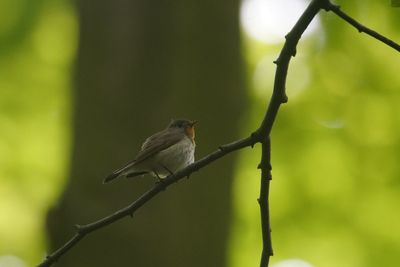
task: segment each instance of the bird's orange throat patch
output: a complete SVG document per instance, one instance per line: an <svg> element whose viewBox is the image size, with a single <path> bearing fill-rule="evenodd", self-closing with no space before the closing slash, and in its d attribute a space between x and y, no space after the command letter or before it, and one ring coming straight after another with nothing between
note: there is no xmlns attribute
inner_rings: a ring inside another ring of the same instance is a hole
<svg viewBox="0 0 400 267"><path fill-rule="evenodd" d="M186 129L186 133L188 137L190 137L193 141L195 137L195 133L194 126L190 126L192 127L187 127Z"/></svg>

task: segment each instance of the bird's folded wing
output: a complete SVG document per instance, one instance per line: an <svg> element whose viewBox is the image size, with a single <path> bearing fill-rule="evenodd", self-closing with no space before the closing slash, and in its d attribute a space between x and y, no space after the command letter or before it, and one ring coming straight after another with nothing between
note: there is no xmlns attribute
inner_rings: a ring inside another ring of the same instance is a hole
<svg viewBox="0 0 400 267"><path fill-rule="evenodd" d="M161 151L168 148L173 145L177 143L185 137L185 135L183 132L173 131L175 130L165 131L165 130L160 132L153 135L146 139L142 146L142 149L137 156L133 162L133 166Z"/></svg>
<svg viewBox="0 0 400 267"><path fill-rule="evenodd" d="M175 131L166 131L164 130L153 135L146 139L142 146L142 148L135 159L122 167L116 170L111 174L104 179L103 183L106 183L120 176L124 171L129 169L148 158L157 153L177 143L184 138L184 133L179 132Z"/></svg>

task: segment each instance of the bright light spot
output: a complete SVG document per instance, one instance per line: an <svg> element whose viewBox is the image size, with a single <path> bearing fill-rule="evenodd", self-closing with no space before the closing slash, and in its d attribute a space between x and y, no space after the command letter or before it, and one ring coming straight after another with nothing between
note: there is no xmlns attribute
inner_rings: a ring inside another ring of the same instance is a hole
<svg viewBox="0 0 400 267"><path fill-rule="evenodd" d="M345 123L344 122L342 119L334 119L332 120L318 120L317 122L321 125L327 128L334 129L336 129L343 128Z"/></svg>
<svg viewBox="0 0 400 267"><path fill-rule="evenodd" d="M288 260L284 260L276 263L271 266L272 267L312 267L314 266L304 260L296 259L290 259Z"/></svg>
<svg viewBox="0 0 400 267"><path fill-rule="evenodd" d="M2 255L4 256L0 256L0 267L26 267L26 265L23 260L15 256L11 255Z"/></svg>
<svg viewBox="0 0 400 267"><path fill-rule="evenodd" d="M277 43L285 41L284 37L296 23L300 16L307 7L307 3L303 0L280 1L278 0L243 0L241 8L241 23L246 33L251 37L260 41L268 43ZM320 27L319 18L317 15L311 23L303 35L306 36L316 31Z"/></svg>

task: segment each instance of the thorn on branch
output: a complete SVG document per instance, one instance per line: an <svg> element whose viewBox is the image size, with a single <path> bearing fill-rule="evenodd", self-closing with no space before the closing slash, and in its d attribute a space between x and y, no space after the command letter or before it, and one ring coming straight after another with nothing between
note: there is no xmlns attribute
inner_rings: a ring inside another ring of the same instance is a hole
<svg viewBox="0 0 400 267"><path fill-rule="evenodd" d="M266 162L262 162L258 165L257 169L267 169L265 170L271 171L272 169L272 167L270 163Z"/></svg>
<svg viewBox="0 0 400 267"><path fill-rule="evenodd" d="M297 53L297 51L296 47L294 47L292 52L292 56L295 57Z"/></svg>
<svg viewBox="0 0 400 267"><path fill-rule="evenodd" d="M334 9L340 9L340 6L338 5L333 4L328 0L323 0L323 4L322 2L321 8L328 12Z"/></svg>
<svg viewBox="0 0 400 267"><path fill-rule="evenodd" d="M281 104L282 102L283 104L288 102L288 95L287 97L286 93L284 93L281 100Z"/></svg>
<svg viewBox="0 0 400 267"><path fill-rule="evenodd" d="M74 227L75 229L78 233L81 232L82 228L82 226L78 224L75 224Z"/></svg>
<svg viewBox="0 0 400 267"><path fill-rule="evenodd" d="M252 132L250 136L253 141L253 143L251 145L252 149L254 146L257 142L261 142L262 138L262 134L260 133L260 129L257 130L253 132Z"/></svg>

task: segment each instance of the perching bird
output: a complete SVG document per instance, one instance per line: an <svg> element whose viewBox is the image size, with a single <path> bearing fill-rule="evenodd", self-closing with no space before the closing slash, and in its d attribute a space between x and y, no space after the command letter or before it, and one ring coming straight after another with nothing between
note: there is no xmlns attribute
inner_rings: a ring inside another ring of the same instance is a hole
<svg viewBox="0 0 400 267"><path fill-rule="evenodd" d="M160 179L164 178L180 169L181 169L194 162L195 141L194 140L195 135L194 126L196 122L184 119L171 120L171 122L167 128L147 138L143 144L140 151L134 160L123 167L115 171L104 179L103 183L107 183L121 176L132 177L149 174Z"/></svg>

